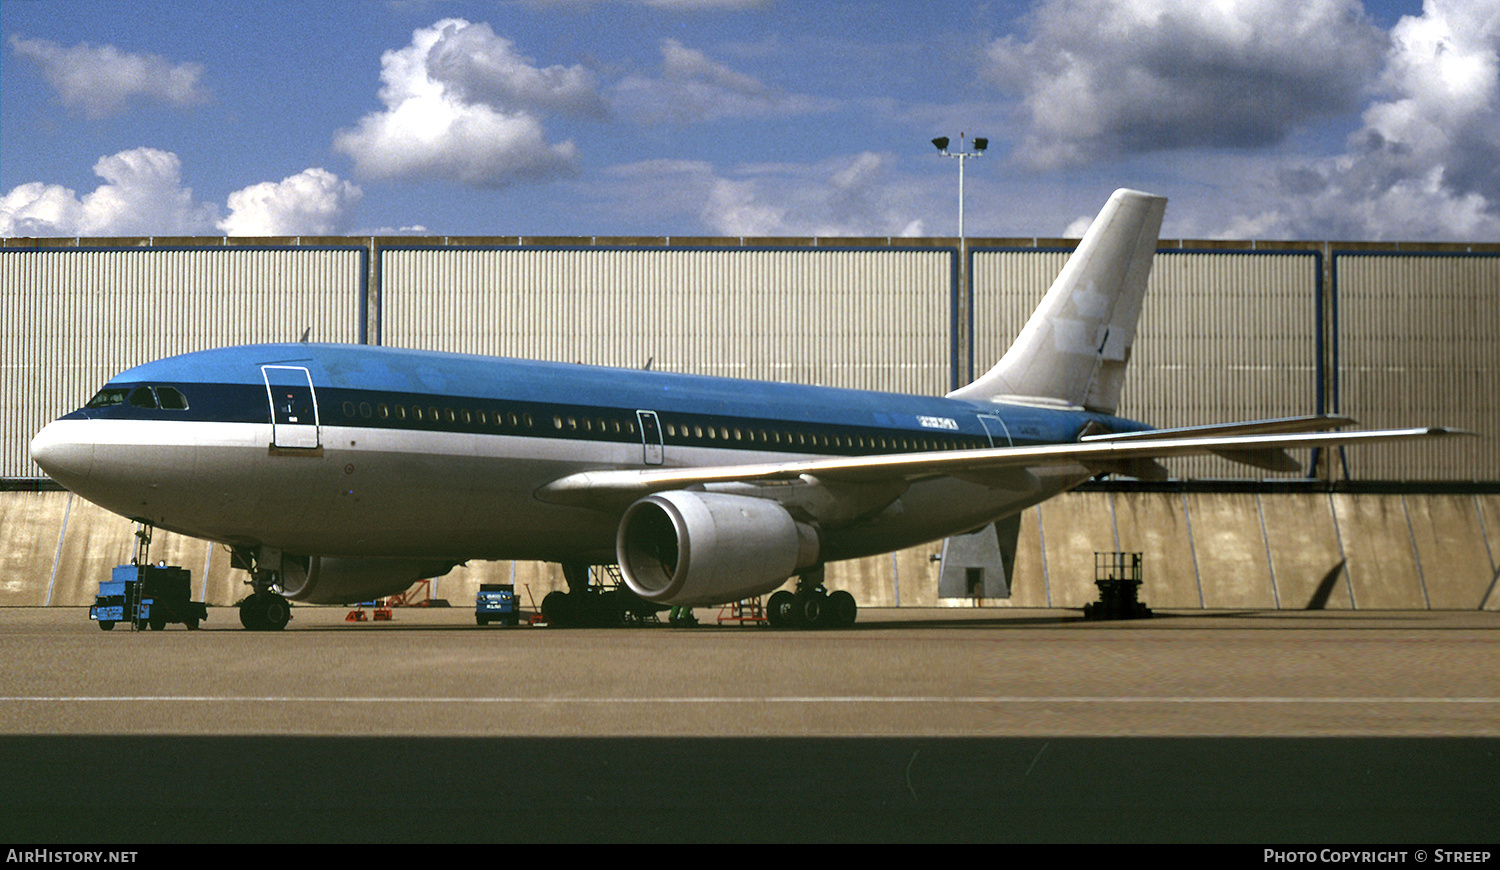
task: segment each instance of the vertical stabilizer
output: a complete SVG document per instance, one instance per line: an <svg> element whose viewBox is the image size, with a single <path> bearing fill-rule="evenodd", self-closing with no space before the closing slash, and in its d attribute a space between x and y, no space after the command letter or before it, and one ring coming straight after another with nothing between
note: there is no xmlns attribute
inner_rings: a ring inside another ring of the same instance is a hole
<svg viewBox="0 0 1500 870"><path fill-rule="evenodd" d="M949 397L979 401L999 401L1007 398L1054 401L1111 414L1116 411L1166 202L1164 198L1122 188L1111 196L1006 354L991 370L970 384L951 393Z"/></svg>

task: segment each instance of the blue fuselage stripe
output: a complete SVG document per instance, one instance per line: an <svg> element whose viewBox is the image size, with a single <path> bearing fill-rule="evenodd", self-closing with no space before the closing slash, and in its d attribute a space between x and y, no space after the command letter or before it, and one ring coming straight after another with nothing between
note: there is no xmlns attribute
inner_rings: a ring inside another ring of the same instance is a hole
<svg viewBox="0 0 1500 870"><path fill-rule="evenodd" d="M446 432L640 444L637 410L656 413L665 444L808 454L864 455L989 447L991 442L978 414L1001 416L1015 446L1072 441L1091 420L1111 431L1133 431L1147 427L1109 415L1014 405L979 406L949 399L676 374L387 349L328 345L265 345L207 351L153 362L120 374L107 387L124 391L141 384L174 387L188 400L186 410L143 408L126 403L74 411L71 418L172 420L266 424L273 421L261 367L307 368L317 399L317 421L323 425L426 432Z"/></svg>

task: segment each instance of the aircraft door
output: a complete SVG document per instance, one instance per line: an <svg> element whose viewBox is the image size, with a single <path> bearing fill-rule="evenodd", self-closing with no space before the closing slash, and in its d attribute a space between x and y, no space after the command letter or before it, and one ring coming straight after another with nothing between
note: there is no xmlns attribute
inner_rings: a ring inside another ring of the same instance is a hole
<svg viewBox="0 0 1500 870"><path fill-rule="evenodd" d="M654 411L638 410L637 414L643 441L643 462L647 465L662 465L664 456L664 446L659 419Z"/></svg>
<svg viewBox="0 0 1500 870"><path fill-rule="evenodd" d="M315 449L320 446L320 431L315 394L309 370L303 367L280 365L262 365L261 370L266 384L271 411L272 429L272 445L278 448Z"/></svg>
<svg viewBox="0 0 1500 870"><path fill-rule="evenodd" d="M985 430L993 447L1000 447L1013 446L1008 430L1001 418L995 415L979 414L978 418Z"/></svg>

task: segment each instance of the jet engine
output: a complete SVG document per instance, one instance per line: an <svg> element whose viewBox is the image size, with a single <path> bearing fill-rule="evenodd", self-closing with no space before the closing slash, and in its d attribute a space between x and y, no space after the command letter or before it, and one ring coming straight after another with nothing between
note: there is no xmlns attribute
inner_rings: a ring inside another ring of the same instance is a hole
<svg viewBox="0 0 1500 870"><path fill-rule="evenodd" d="M359 559L285 555L281 559L280 585L286 597L293 600L319 604L347 604L396 594L405 590L419 580L440 576L451 570L456 563L451 562L397 559Z"/></svg>
<svg viewBox="0 0 1500 870"><path fill-rule="evenodd" d="M760 498L704 492L671 491L653 494L632 504L624 513L617 535L617 558L626 583L640 598L663 605L703 605L723 603L769 592L801 570L818 564L819 544L816 529L795 520L778 502Z"/></svg>

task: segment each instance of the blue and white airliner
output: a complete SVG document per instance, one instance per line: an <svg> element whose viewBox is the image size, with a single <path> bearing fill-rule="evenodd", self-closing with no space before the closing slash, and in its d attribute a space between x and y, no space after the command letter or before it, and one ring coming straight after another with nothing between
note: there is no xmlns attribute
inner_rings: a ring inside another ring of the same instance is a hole
<svg viewBox="0 0 1500 870"><path fill-rule="evenodd" d="M1445 435L1437 428L1332 433L1348 419L1318 416L1159 431L1115 415L1165 205L1163 198L1121 189L1112 196L1010 349L989 373L942 398L362 346L270 343L189 353L132 368L111 379L85 406L47 425L31 442L31 456L48 475L82 497L141 523L228 545L255 590L239 607L246 628L281 629L289 618L288 600L341 604L391 594L473 558L561 562L571 591L550 594L542 606L550 621L564 624L606 621L626 608L708 605L763 595L797 577L796 590L772 594L767 610L774 625L849 626L857 615L853 596L823 587L826 563L897 550L993 524L1102 473L1159 476L1161 456L1213 453L1274 470L1296 467L1284 449ZM589 587L587 565L618 564L628 591L604 595Z"/></svg>

